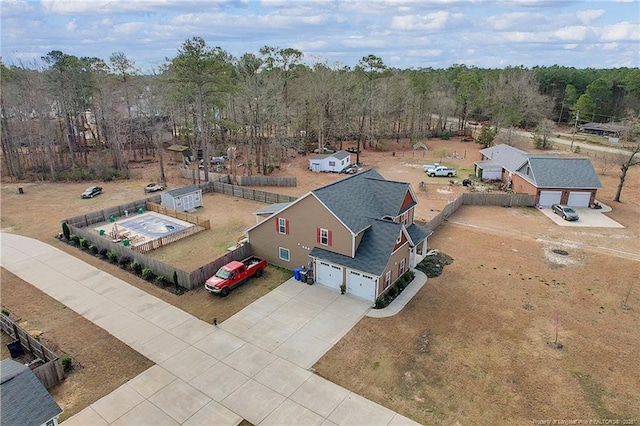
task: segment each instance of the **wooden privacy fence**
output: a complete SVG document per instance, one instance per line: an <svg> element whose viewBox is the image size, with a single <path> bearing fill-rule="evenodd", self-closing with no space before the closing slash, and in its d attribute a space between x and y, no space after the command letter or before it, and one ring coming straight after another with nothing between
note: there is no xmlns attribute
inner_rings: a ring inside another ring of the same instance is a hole
<svg viewBox="0 0 640 426"><path fill-rule="evenodd" d="M165 245L178 241L205 230L205 228L200 226L193 226L173 233L167 236L161 238L148 241L140 244L132 245L132 249L138 252L143 253L147 253L153 250L159 249Z"/></svg>
<svg viewBox="0 0 640 426"><path fill-rule="evenodd" d="M45 363L31 370L35 375L43 384L48 389L63 380L66 376L57 354L52 351L45 346L38 340L32 337L29 332L25 330L4 314L0 314L0 325L3 332L20 342L21 346Z"/></svg>
<svg viewBox="0 0 640 426"><path fill-rule="evenodd" d="M297 187L297 178L292 176L275 176L253 175L251 176L235 176L235 179L238 185L245 186L266 186L289 187ZM198 170L186 168L180 168L181 177L188 179L192 179L195 184L195 182L206 183L204 180L204 173L202 170ZM231 184L232 179L231 175L211 172L209 174L209 182L221 182Z"/></svg>
<svg viewBox="0 0 640 426"><path fill-rule="evenodd" d="M270 176L255 175L251 176L236 176L236 180L238 185L245 186L266 186L289 187L297 187L297 182L296 177L278 176Z"/></svg>
<svg viewBox="0 0 640 426"><path fill-rule="evenodd" d="M182 212L167 208L159 204L148 201L146 205L147 210L155 212L182 220L202 227L205 229L210 229L210 221L207 219L203 219L195 215L186 212Z"/></svg>
<svg viewBox="0 0 640 426"><path fill-rule="evenodd" d="M104 222L108 222L111 216L118 217L126 216L126 213L135 213L141 208L146 209L147 203L148 202L160 203L160 195L156 195L146 199L138 200L125 204L93 212L63 220L65 222L76 227L88 227L94 224Z"/></svg>
<svg viewBox="0 0 640 426"><path fill-rule="evenodd" d="M237 197L240 198L253 200L271 204L276 203L285 203L295 201L296 197L263 191L245 187L218 182L211 182L207 184L201 184L200 187L204 192L216 192Z"/></svg>
<svg viewBox="0 0 640 426"><path fill-rule="evenodd" d="M215 274L219 268L227 263L235 260L240 261L250 256L250 249L249 244L244 244L234 250L229 252L223 256L189 273L189 281L195 288L203 284L207 279Z"/></svg>
<svg viewBox="0 0 640 426"><path fill-rule="evenodd" d="M433 231L455 212L461 205L487 205L510 206L530 207L534 205L535 196L526 194L492 193L464 193L446 206L440 213L428 222L426 226Z"/></svg>

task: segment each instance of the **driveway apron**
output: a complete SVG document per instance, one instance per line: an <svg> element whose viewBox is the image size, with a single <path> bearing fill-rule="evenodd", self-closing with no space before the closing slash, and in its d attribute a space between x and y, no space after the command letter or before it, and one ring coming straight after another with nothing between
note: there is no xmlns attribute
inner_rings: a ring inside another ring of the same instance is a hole
<svg viewBox="0 0 640 426"><path fill-rule="evenodd" d="M215 327L129 284L45 243L19 235L2 233L0 239L2 266L107 331L152 361L155 365L63 423L67 425L237 425L243 418L256 425L418 425L413 421L314 374L309 369L367 313L371 304L320 285L307 285L291 279Z"/></svg>

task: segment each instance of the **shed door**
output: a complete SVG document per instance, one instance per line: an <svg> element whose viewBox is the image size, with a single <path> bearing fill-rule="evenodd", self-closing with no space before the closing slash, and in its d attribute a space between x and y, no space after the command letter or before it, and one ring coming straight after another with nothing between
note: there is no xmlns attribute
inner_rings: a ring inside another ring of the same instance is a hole
<svg viewBox="0 0 640 426"><path fill-rule="evenodd" d="M356 271L349 270L347 274L347 293L357 296L370 301L375 301L376 284L377 280L374 276L369 275Z"/></svg>
<svg viewBox="0 0 640 426"><path fill-rule="evenodd" d="M316 260L316 282L332 288L339 289L343 279L343 267L329 263L324 261Z"/></svg>
<svg viewBox="0 0 640 426"><path fill-rule="evenodd" d="M588 207L591 197L591 192L577 191L570 192L567 204L574 207Z"/></svg>
<svg viewBox="0 0 640 426"><path fill-rule="evenodd" d="M185 195L182 199L183 203L183 210L186 211L193 210L195 207L195 194L191 193L193 194L189 194Z"/></svg>
<svg viewBox="0 0 640 426"><path fill-rule="evenodd" d="M562 195L562 191L541 191L538 204L541 206L550 206L553 204L559 204L561 200Z"/></svg>

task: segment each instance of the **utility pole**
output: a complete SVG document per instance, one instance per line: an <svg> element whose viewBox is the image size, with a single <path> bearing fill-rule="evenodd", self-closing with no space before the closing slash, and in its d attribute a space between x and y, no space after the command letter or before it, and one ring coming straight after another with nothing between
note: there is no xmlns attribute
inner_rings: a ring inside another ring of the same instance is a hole
<svg viewBox="0 0 640 426"><path fill-rule="evenodd" d="M577 126L579 119L580 112L578 109L577 112L574 127L574 131L573 131L570 149L573 153L573 147L575 136L575 134L577 130Z"/></svg>

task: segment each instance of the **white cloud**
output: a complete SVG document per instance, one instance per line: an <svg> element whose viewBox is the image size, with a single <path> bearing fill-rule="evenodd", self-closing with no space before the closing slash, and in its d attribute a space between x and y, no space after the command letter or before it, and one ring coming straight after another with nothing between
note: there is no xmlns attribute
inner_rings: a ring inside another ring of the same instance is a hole
<svg viewBox="0 0 640 426"><path fill-rule="evenodd" d="M582 24L587 24L596 19L604 15L606 11L599 9L601 10L590 10L578 11L576 14Z"/></svg>
<svg viewBox="0 0 640 426"><path fill-rule="evenodd" d="M600 35L600 39L604 41L621 41L625 40L632 41L640 41L640 23L636 22L620 22L615 24L602 27L599 29Z"/></svg>
<svg viewBox="0 0 640 426"><path fill-rule="evenodd" d="M458 13L454 14L444 11L437 11L439 12L430 13L423 15L414 15L394 16L391 20L391 29L404 30L433 31L440 30L451 24L452 22L461 21L464 17L464 15Z"/></svg>
<svg viewBox="0 0 640 426"><path fill-rule="evenodd" d="M0 15L3 19L10 18L23 15L34 10L27 0L2 0L0 3Z"/></svg>
<svg viewBox="0 0 640 426"><path fill-rule="evenodd" d="M589 27L581 26L571 26L569 27L561 28L553 31L553 35L555 39L563 41L581 41L586 39L591 30Z"/></svg>
<svg viewBox="0 0 640 426"><path fill-rule="evenodd" d="M565 44L564 43L563 48L567 50L572 50L577 48L578 46L578 44L574 43L572 44Z"/></svg>
<svg viewBox="0 0 640 426"><path fill-rule="evenodd" d="M74 19L67 23L66 28L67 30L72 31L76 30L77 27L76 20Z"/></svg>

